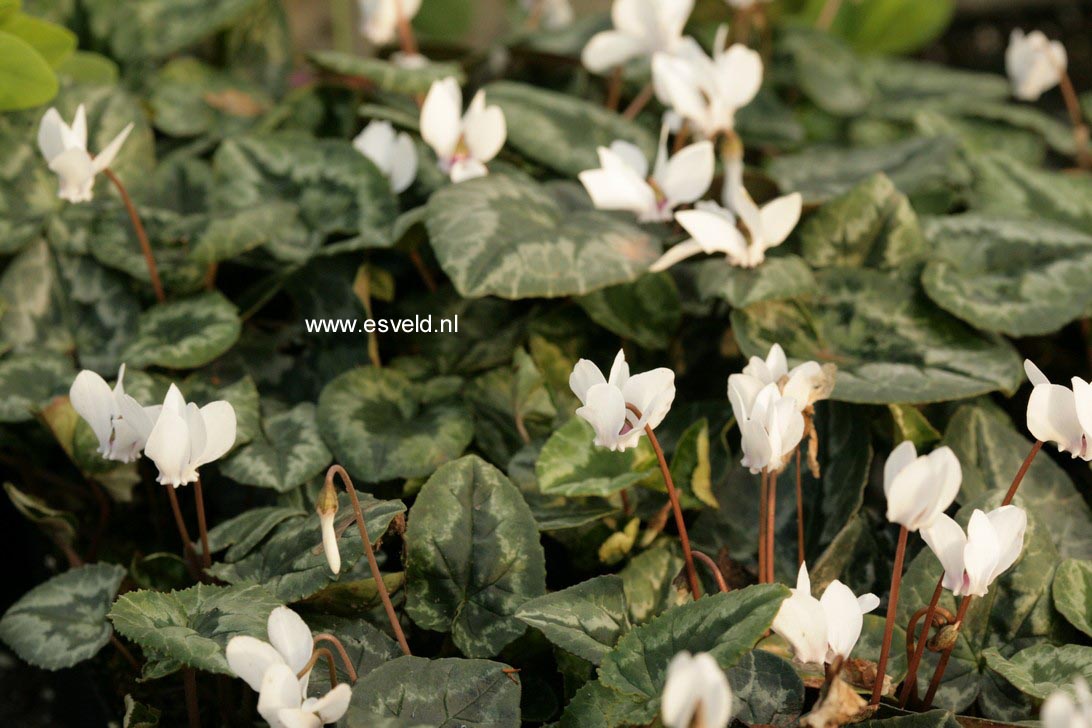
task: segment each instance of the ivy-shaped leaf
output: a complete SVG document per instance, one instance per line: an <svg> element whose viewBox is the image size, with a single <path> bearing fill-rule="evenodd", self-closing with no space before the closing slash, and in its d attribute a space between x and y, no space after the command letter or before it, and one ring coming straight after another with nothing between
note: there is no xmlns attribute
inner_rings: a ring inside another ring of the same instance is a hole
<svg viewBox="0 0 1092 728"><path fill-rule="evenodd" d="M286 492L320 474L333 457L321 438L315 417L315 406L309 403L302 403L288 410L263 418L261 430L253 441L236 452L222 463L221 467L225 475L241 483L274 489L280 492Z"/></svg>
<svg viewBox="0 0 1092 728"><path fill-rule="evenodd" d="M1068 621L1087 635L1092 637L1092 560L1067 559L1060 564L1056 572L1052 588L1053 601L1056 609L1065 616Z"/></svg>
<svg viewBox="0 0 1092 728"><path fill-rule="evenodd" d="M540 185L522 175L498 173L442 188L429 199L427 225L431 244L439 262L461 295L472 298L490 295L513 299L583 295L604 287L636 280L661 253L660 241L619 214L579 208L571 209Z"/></svg>
<svg viewBox="0 0 1092 728"><path fill-rule="evenodd" d="M370 482L401 478L427 477L441 465L459 456L473 439L473 422L469 413L461 403L449 398L430 401L427 386L412 381L403 373L389 368L381 369L367 367L350 370L329 381L319 397L317 419L320 430L336 459L356 476Z"/></svg>
<svg viewBox="0 0 1092 728"><path fill-rule="evenodd" d="M571 587L532 599L518 609L515 616L524 623L541 631L552 643L596 665L630 627L622 579L615 575L606 575L586 580Z"/></svg>
<svg viewBox="0 0 1092 728"><path fill-rule="evenodd" d="M111 564L100 563L78 567L55 577L31 590L10 607L0 620L0 638L22 659L36 666L51 670L66 668L92 657L108 642L113 632L106 616L126 572L124 568Z"/></svg>
<svg viewBox="0 0 1092 728"><path fill-rule="evenodd" d="M795 725L804 707L804 684L791 663L787 660L761 649L755 649L743 656L738 663L725 672L733 694L733 718L749 725L769 725L783 727Z"/></svg>
<svg viewBox="0 0 1092 728"><path fill-rule="evenodd" d="M700 297L704 300L722 298L735 307L743 307L763 301L792 298L809 294L815 290L816 282L813 272L806 262L796 254L770 256L761 266L753 268L740 268L732 265L720 256L714 256L688 268L694 272L694 284Z"/></svg>
<svg viewBox="0 0 1092 728"><path fill-rule="evenodd" d="M618 452L596 446L594 442L594 429L582 417L574 416L552 434L543 446L535 466L535 472L540 492L545 495L559 496L606 496L633 485L646 477L649 470L656 466L655 457L644 438L640 447Z"/></svg>
<svg viewBox="0 0 1092 728"><path fill-rule="evenodd" d="M0 422L22 422L33 419L35 413L44 408L54 396L67 392L75 376L75 371L70 359L64 355L43 351L27 351L0 358Z"/></svg>
<svg viewBox="0 0 1092 728"><path fill-rule="evenodd" d="M1024 694L1043 700L1054 692L1070 685L1079 677L1086 682L1092 680L1092 646L1073 644L1059 646L1047 644L1041 644L1024 649L1007 659L995 648L984 649L983 656L989 668L998 673Z"/></svg>
<svg viewBox="0 0 1092 728"><path fill-rule="evenodd" d="M654 349L666 349L679 326L682 315L678 292L672 278L666 273L645 275L633 283L604 288L579 298L577 302L593 321L612 332L645 348Z"/></svg>
<svg viewBox="0 0 1092 728"><path fill-rule="evenodd" d="M411 510L406 538L407 612L421 628L451 632L454 641L464 654L473 657L492 656L525 631L525 625L513 616L521 605L545 592L544 556L534 518L516 487L498 470L475 456L467 456L439 468L423 486Z"/></svg>
<svg viewBox="0 0 1092 728"><path fill-rule="evenodd" d="M126 348L123 357L133 367L157 366L174 369L186 369L200 367L226 352L239 339L241 324L236 307L219 292L208 292L189 299L168 301L154 306L141 314L136 335Z"/></svg>

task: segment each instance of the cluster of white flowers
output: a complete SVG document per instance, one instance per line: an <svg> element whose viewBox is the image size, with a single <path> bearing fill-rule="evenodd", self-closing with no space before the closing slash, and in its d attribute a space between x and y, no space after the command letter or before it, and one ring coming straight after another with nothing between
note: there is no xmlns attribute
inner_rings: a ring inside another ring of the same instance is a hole
<svg viewBox="0 0 1092 728"><path fill-rule="evenodd" d="M569 386L583 405L575 411L595 429L595 445L620 452L637 446L646 426L655 429L665 418L675 397L674 372L666 367L631 376L624 352L620 350L616 356L608 377L604 377L600 369L591 361L584 359L578 361L570 375Z"/></svg>
<svg viewBox="0 0 1092 728"><path fill-rule="evenodd" d="M314 643L312 632L300 616L286 607L278 607L269 614L267 625L269 642L248 636L236 636L229 641L226 648L226 659L231 670L259 694L257 712L274 728L319 728L323 725L336 722L346 713L351 697L351 688L345 682L338 685L319 698L307 697Z"/></svg>
<svg viewBox="0 0 1092 728"><path fill-rule="evenodd" d="M80 371L70 389L69 397L75 411L89 424L99 443L98 452L106 459L128 462L137 458L142 450L159 469L158 482L176 487L194 482L199 478L198 468L223 456L234 444L236 436L236 413L228 401L214 401L200 408L195 403L187 403L177 386L171 383L162 405L143 406L124 391L125 364L121 365L115 386L112 390L100 375L90 370Z"/></svg>

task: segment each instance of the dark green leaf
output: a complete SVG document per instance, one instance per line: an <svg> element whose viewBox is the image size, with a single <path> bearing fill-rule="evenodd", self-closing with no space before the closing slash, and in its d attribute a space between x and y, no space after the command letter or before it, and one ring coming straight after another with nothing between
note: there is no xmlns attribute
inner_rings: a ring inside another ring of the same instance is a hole
<svg viewBox="0 0 1092 728"><path fill-rule="evenodd" d="M523 604L514 615L524 623L541 631L552 643L596 665L630 627L622 579L615 575L607 575L586 580L566 589L535 598Z"/></svg>
<svg viewBox="0 0 1092 728"><path fill-rule="evenodd" d="M1066 617L1069 622L1087 635L1092 636L1092 573L1092 560L1067 559L1060 564L1056 572L1052 588L1053 599L1055 608Z"/></svg>
<svg viewBox="0 0 1092 728"><path fill-rule="evenodd" d="M238 340L241 330L241 323L235 306L219 292L209 292L188 299L167 301L141 313L136 336L124 350L124 359L133 367L157 366L174 369L195 368L206 364L227 351Z"/></svg>

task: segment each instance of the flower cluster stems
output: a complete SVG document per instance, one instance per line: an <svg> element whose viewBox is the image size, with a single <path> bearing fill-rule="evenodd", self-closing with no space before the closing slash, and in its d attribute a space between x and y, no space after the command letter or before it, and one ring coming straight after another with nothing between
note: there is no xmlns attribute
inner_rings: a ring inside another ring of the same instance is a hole
<svg viewBox="0 0 1092 728"><path fill-rule="evenodd" d="M192 541L180 508L175 487L169 484L165 484L165 486L171 506L176 526L183 543L184 552L186 555L186 561L192 576L196 577L198 572L197 566L200 562L193 548Z"/></svg>
<svg viewBox="0 0 1092 728"><path fill-rule="evenodd" d="M336 687L338 684L336 665L333 655L325 646L312 650L311 658L297 674L297 678L302 679L304 675L308 674L317 663L320 658L325 658L327 666L331 688Z"/></svg>
<svg viewBox="0 0 1092 728"><path fill-rule="evenodd" d="M773 472L767 474L768 482L768 502L766 512L766 574L765 583L772 583L776 581L774 564L775 560L775 529L776 490L779 473Z"/></svg>
<svg viewBox="0 0 1092 728"><path fill-rule="evenodd" d="M634 119L643 108L651 101L654 91L653 85L650 80L634 98L626 108L622 114L625 119Z"/></svg>
<svg viewBox="0 0 1092 728"><path fill-rule="evenodd" d="M924 704L927 708L932 704L955 645L955 639L942 652L924 699ZM955 630L959 630L965 617L969 607L973 601L973 595L966 595L961 602L954 622Z"/></svg>
<svg viewBox="0 0 1092 728"><path fill-rule="evenodd" d="M696 601L700 596L701 592L694 563L693 553L691 547L677 492L661 446L651 426L645 426L645 432L656 454L672 508L684 556L687 578L692 596Z"/></svg>
<svg viewBox="0 0 1092 728"><path fill-rule="evenodd" d="M313 643L317 646L320 642L325 641L329 642L334 646L338 653L349 677L350 684L355 684L358 678L355 668L352 663L342 642L335 635L328 633L320 633L313 636Z"/></svg>
<svg viewBox="0 0 1092 728"><path fill-rule="evenodd" d="M339 476L350 498L365 553L367 557L372 575L392 629L404 655L408 656L412 654L382 577L366 527L363 515L356 492L350 477L345 469L339 465L335 464L328 469L326 476L327 483L332 483L334 477Z"/></svg>
<svg viewBox="0 0 1092 728"><path fill-rule="evenodd" d="M766 512L768 505L768 474L765 469L761 472L760 479L759 516L758 541L758 579L759 583L765 583L766 569Z"/></svg>
<svg viewBox="0 0 1092 728"><path fill-rule="evenodd" d="M802 458L800 446L798 446L796 451L795 460L795 488L797 515L798 567L804 564L805 560L805 544L804 515L802 489L801 462Z"/></svg>
<svg viewBox="0 0 1092 728"><path fill-rule="evenodd" d="M886 667L892 640L906 549L909 531L905 526L901 526L899 534L892 574L891 585L883 638L870 704L879 705L884 685Z"/></svg>
<svg viewBox="0 0 1092 728"><path fill-rule="evenodd" d="M102 172L111 181L117 190L129 215L136 235L139 241L157 301L161 303L166 300L165 292L159 275L157 265L146 232L135 206L123 183L111 169L107 168Z"/></svg>
<svg viewBox="0 0 1092 728"><path fill-rule="evenodd" d="M935 616L939 601L943 591L943 575L938 581L931 599L926 609L921 634L914 646L913 652L909 659L907 672L899 699L899 708L905 708L915 688L917 672L919 668ZM907 640L911 640L913 624L908 625Z"/></svg>

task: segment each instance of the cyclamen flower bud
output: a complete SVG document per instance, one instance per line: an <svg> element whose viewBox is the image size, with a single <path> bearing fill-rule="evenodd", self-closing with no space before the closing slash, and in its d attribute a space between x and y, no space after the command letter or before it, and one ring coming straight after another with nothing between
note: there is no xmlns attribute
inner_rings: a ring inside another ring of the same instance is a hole
<svg viewBox="0 0 1092 728"><path fill-rule="evenodd" d="M338 509L338 501L337 494L332 482L327 481L316 500L316 511L319 515L322 535L323 548L330 568L335 575L340 572L341 560L337 542L337 536L334 526L334 522Z"/></svg>

